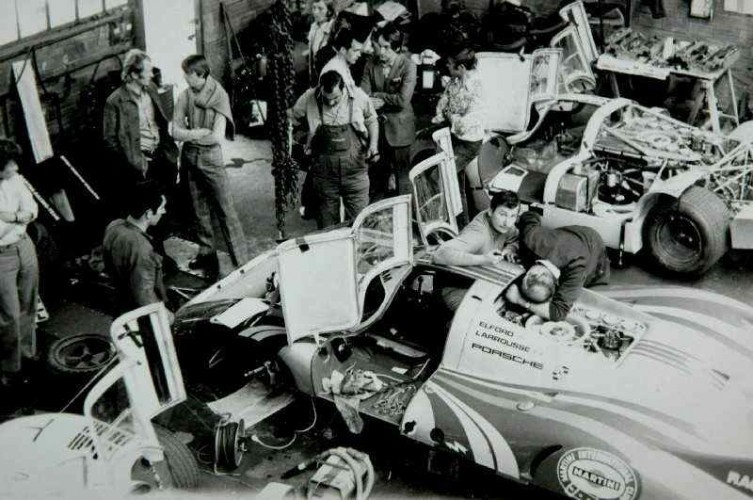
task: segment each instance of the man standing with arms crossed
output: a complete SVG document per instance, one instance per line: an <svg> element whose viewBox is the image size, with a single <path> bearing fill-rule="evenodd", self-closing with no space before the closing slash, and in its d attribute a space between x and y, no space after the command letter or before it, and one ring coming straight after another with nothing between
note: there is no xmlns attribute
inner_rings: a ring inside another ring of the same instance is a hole
<svg viewBox="0 0 753 500"><path fill-rule="evenodd" d="M182 68L189 87L180 94L176 103L173 121L173 135L176 140L184 141L181 157L181 166L187 174L192 201L198 224L197 235L199 246L199 254L188 266L193 269L204 269L214 275L220 273L210 216L210 208L219 220L220 228L234 266L239 267L247 261L245 237L232 200L228 176L225 171L221 143L226 136L231 140L234 136L234 127L228 94L215 79L211 77L208 63L203 55L191 55L183 61Z"/></svg>
<svg viewBox="0 0 753 500"><path fill-rule="evenodd" d="M168 130L169 120L162 107L157 88L152 80L153 70L152 62L146 53L138 49L133 49L127 53L123 64L122 77L123 84L110 95L105 104L103 124L103 136L105 148L112 162L113 171L108 173L112 193L119 212L124 211L129 195L136 184L149 180L156 182L169 197L177 182L177 163L178 149Z"/></svg>

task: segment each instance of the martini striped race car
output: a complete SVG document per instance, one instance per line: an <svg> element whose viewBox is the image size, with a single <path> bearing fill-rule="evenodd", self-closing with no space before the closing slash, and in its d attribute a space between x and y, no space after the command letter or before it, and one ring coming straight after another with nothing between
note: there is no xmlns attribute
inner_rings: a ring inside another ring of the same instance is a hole
<svg viewBox="0 0 753 500"><path fill-rule="evenodd" d="M288 241L255 259L190 301L176 314L175 341L187 385L218 370L227 375L227 363L241 364L236 373L259 373L252 365L260 352L272 352L277 361L263 366L286 376L296 392L335 403L351 425L377 420L393 425L395 433L492 470L505 477L577 499L740 499L753 497L753 308L732 299L696 289L634 287L584 291L565 322L545 322L506 302L504 291L524 273L516 264L481 267L447 267L432 263L431 253L444 225L425 208L432 202L413 173L416 215L410 195L384 200L365 209L352 226ZM259 405L249 396L248 405L238 405L240 391L209 403L219 412L224 399L234 400L234 411L220 410L237 423ZM445 291L466 290L460 306L451 313L441 299ZM222 449L223 457L237 457L237 450Z"/></svg>

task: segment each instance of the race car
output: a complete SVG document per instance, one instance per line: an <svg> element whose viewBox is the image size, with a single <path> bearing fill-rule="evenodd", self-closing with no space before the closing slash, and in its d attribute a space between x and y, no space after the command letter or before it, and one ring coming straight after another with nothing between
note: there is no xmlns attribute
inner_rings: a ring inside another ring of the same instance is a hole
<svg viewBox="0 0 753 500"><path fill-rule="evenodd" d="M0 460L0 484L4 485L0 497L13 498L119 498L157 488L194 488L198 485L200 472L196 459L183 441L166 429L152 422L153 418L186 400L186 394L172 341L167 310L162 303L154 303L124 314L114 320L111 329L111 338L118 355L105 368L112 368L90 384L83 406L83 415L64 412L38 414L11 419L0 424L0 445L5 452Z"/></svg>
<svg viewBox="0 0 753 500"><path fill-rule="evenodd" d="M564 96L554 101L531 130L519 136L503 162L495 164L503 169L487 184L488 191L511 190L518 192L522 199L542 212L544 224L553 227L575 224L592 227L599 232L608 247L635 254L644 248L660 268L677 275L696 277L706 272L730 248L753 249L753 145L743 134L718 135L674 120L661 110L647 108L625 99L606 100L600 104L591 97ZM585 104L577 114L545 116L563 102ZM481 169L488 172L494 167L487 165Z"/></svg>
<svg viewBox="0 0 753 500"><path fill-rule="evenodd" d="M189 302L176 314L175 341L188 386L211 379L211 373L238 373L237 384L261 373L267 381L287 381L293 392L335 404L352 430L368 432L370 420L386 421L398 434L513 479L578 499L750 498L753 494L753 337L753 308L717 294L681 288L584 290L565 322L545 322L507 302L504 293L525 271L512 262L486 267L453 267L434 264L431 257L435 244L455 232L450 200L440 186L456 176L445 154L424 161L411 172L415 195L383 200L366 208L350 227L293 239L257 257ZM232 400L233 411L223 410L227 425L219 425L215 451L221 465L237 466L244 426L238 417L259 404L243 388L209 403L215 409ZM440 298L447 289L467 289L459 307L451 312Z"/></svg>

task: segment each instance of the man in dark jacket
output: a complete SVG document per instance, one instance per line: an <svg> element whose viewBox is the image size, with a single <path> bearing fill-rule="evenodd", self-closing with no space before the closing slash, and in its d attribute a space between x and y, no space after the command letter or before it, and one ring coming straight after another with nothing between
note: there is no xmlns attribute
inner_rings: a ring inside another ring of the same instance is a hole
<svg viewBox="0 0 753 500"><path fill-rule="evenodd" d="M147 229L156 225L166 212L166 199L153 185L145 184L138 186L130 195L126 219L117 219L110 223L106 229L103 244L103 255L106 268L113 280L119 296L121 309L125 311L167 299L163 279L163 259L154 249L151 238L147 233Z"/></svg>
<svg viewBox="0 0 753 500"><path fill-rule="evenodd" d="M505 296L510 302L515 303L546 319L559 321L565 318L584 287L608 283L610 271L609 262L603 240L595 230L581 226L566 226L555 229L541 227L541 216L530 210L521 216L517 224L519 232L519 256L522 263L528 270L522 281L521 286L511 285Z"/></svg>
<svg viewBox="0 0 753 500"><path fill-rule="evenodd" d="M416 83L417 74L416 65L405 55L399 52L402 46L402 33L395 27L389 23L375 31L372 38L375 42L375 58L366 63L360 86L371 98L372 103L379 114L382 127L380 150L383 158L383 164L370 175L372 182L372 201L383 198L388 190L401 192L397 181L399 177L406 181L410 163L410 146L415 139L415 118L411 102ZM394 186L389 186L390 176L394 176ZM407 185L401 189L407 190Z"/></svg>
<svg viewBox="0 0 753 500"><path fill-rule="evenodd" d="M177 165L178 149L168 130L169 118L165 113L156 87L152 81L153 66L148 55L141 50L133 49L126 54L122 72L123 84L108 97L104 111L103 134L104 145L109 157L112 167L107 176L110 181L115 202L122 211L125 203L124 199L135 184L149 180L156 182L165 193L169 194L177 182Z"/></svg>

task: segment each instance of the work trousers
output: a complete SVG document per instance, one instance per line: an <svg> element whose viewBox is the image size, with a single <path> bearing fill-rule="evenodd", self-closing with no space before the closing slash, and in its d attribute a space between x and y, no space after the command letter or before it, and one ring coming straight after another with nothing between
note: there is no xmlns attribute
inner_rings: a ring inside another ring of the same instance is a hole
<svg viewBox="0 0 753 500"><path fill-rule="evenodd" d="M378 164L373 165L369 168L370 190L370 200L372 203L392 195L405 194L411 191L409 184L408 175L410 168L410 146L393 147L382 140L381 149L381 160ZM394 192L390 192L388 187L390 174L395 176L395 185Z"/></svg>
<svg viewBox="0 0 753 500"><path fill-rule="evenodd" d="M0 368L3 373L18 373L21 369L22 358L33 358L36 354L36 341L35 337L36 321L36 307L38 295L39 273L36 250L30 238L25 234L19 242L0 249Z"/></svg>
<svg viewBox="0 0 753 500"><path fill-rule="evenodd" d="M322 155L318 156L312 169L309 173L313 177L312 181L318 204L317 224L320 229L340 223L340 197L345 208L346 219L353 220L369 203L369 177L365 166L359 154L348 151L342 154Z"/></svg>
<svg viewBox="0 0 753 500"><path fill-rule="evenodd" d="M187 174L193 207L197 222L196 238L199 245L199 255L206 255L216 252L214 243L210 209L216 216L225 242L234 266L238 267L247 261L247 254L245 237L231 197L229 180L225 171L221 147L217 145L213 146L200 146L189 144L184 144L181 156L181 166Z"/></svg>
<svg viewBox="0 0 753 500"><path fill-rule="evenodd" d="M461 228L468 224L471 218L471 213L474 212L469 205L467 189L465 169L471 161L479 155L482 143L482 141L467 141L459 139L453 135L452 140L453 149L455 157L455 163L460 191L463 210L463 214L458 218L458 222Z"/></svg>

